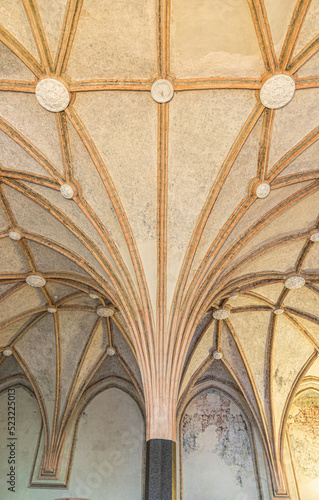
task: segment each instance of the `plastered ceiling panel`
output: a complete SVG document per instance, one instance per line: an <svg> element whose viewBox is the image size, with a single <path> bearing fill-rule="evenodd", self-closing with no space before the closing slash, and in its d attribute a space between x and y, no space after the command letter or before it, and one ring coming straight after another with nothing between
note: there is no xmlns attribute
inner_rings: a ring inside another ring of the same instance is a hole
<svg viewBox="0 0 319 500"><path fill-rule="evenodd" d="M20 289L14 294L7 297L4 301L0 303L0 312L1 322L7 321L11 318L26 314L27 316L28 310L37 309L43 307L46 302L46 300L42 292L38 289L34 289L26 285Z"/></svg>
<svg viewBox="0 0 319 500"><path fill-rule="evenodd" d="M28 21L26 13L22 3L20 0L2 0L0 7L0 17L2 26L18 40L32 55L34 57L38 60L38 53L35 41L32 35L32 31Z"/></svg>
<svg viewBox="0 0 319 500"><path fill-rule="evenodd" d="M291 21L292 16L296 5L298 0L281 0L279 3L274 0L264 0L266 10L276 54L279 59L282 48L285 38L287 30Z"/></svg>
<svg viewBox="0 0 319 500"><path fill-rule="evenodd" d="M2 272L0 276L0 353L9 346L17 362L30 359L29 387L36 395L40 386L51 422L45 422L33 479L46 487L49 480L41 478L40 463L50 464L61 477L52 480L64 488L72 442L72 412L80 412L86 397L112 380L133 394L145 409L147 437L175 440L173 424L177 401L184 402L200 384L213 384L221 364L232 374L229 378L221 368L220 380L241 396L259 429L269 459L274 496L283 497L287 493L277 434L285 405L292 396L291 387L310 358L311 363L318 353L319 261L316 239L318 231L318 87L318 1L272 0L173 0L169 2L112 0L3 0L0 4L0 196L0 244ZM287 291L284 280L293 277L304 278L307 286ZM45 286L35 289L24 282L30 273L46 280ZM65 443L60 465L57 461L60 443ZM165 430L154 413L161 408ZM211 363L215 351L222 360ZM215 320L216 313L226 319Z"/></svg>
<svg viewBox="0 0 319 500"><path fill-rule="evenodd" d="M312 0L310 3L309 9L306 16L297 41L294 52L294 57L296 57L303 48L318 34L317 25L319 14L319 0Z"/></svg>
<svg viewBox="0 0 319 500"><path fill-rule="evenodd" d="M172 5L171 32L171 51L172 55L171 66L172 72L179 78L202 77L216 76L255 76L263 72L263 65L256 34L247 2L236 2L220 0L204 0L200 4L195 0L190 0L187 10L182 0L173 0Z"/></svg>
<svg viewBox="0 0 319 500"><path fill-rule="evenodd" d="M102 78L140 78L151 77L156 71L156 41L155 32L156 26L155 1L137 0L134 4L128 0L107 0L102 3L98 0L87 0L81 10L78 28L67 70L73 79Z"/></svg>
<svg viewBox="0 0 319 500"><path fill-rule="evenodd" d="M7 79L22 79L28 81L34 81L34 75L20 59L16 56L0 41L0 56L2 63L1 70L1 74L2 78Z"/></svg>
<svg viewBox="0 0 319 500"><path fill-rule="evenodd" d="M180 267L200 214L208 211L205 205L211 187L221 175L227 153L234 142L249 113L254 106L255 100L253 93L241 92L234 107L232 92L222 92L210 91L207 96L201 95L199 99L196 92L178 95L172 104L171 125L171 144L169 152L170 168L168 176L168 246L169 250L168 267L169 286L170 290L168 303L170 303L171 294L174 289L177 278L177 271ZM223 205L223 214L231 215L228 205ZM216 155L211 155L212 148L216 151ZM232 125L228 126L229 121Z"/></svg>
<svg viewBox="0 0 319 500"><path fill-rule="evenodd" d="M284 317L282 315L278 320L278 324L276 330L274 343L273 360L273 374L272 383L275 423L275 427L277 434L279 432L281 420L283 416L284 407L288 399L289 393L296 382L298 375L312 354L313 349L310 343L296 327Z"/></svg>
<svg viewBox="0 0 319 500"><path fill-rule="evenodd" d="M67 4L67 0L55 0L54 9L52 9L52 3L48 0L42 0L38 2L38 8L41 19L48 43L52 59L54 60L56 55L57 50L59 41L61 35L64 17L66 12Z"/></svg>
<svg viewBox="0 0 319 500"><path fill-rule="evenodd" d="M259 312L249 312L233 314L231 316L231 321L246 356L254 380L256 384L257 389L261 404L264 407L266 399L266 376L267 370L266 366L268 337L269 335L270 313L266 312Z"/></svg>
<svg viewBox="0 0 319 500"><path fill-rule="evenodd" d="M317 120L312 112L313 107L319 101L318 92L314 89L309 89L296 93L292 101L286 106L280 109L276 110L276 115L274 120L272 144L270 149L269 160L270 167L280 160L286 153L296 145L310 132L318 126ZM285 133L289 128L289 134Z"/></svg>
<svg viewBox="0 0 319 500"><path fill-rule="evenodd" d="M0 98L1 116L11 125L17 129L19 133L36 146L53 164L56 170L62 171L62 159L60 149L58 133L54 114L47 111L39 105L34 94L15 93L5 94L0 92ZM18 115L16 112L17 106L21 111Z"/></svg>

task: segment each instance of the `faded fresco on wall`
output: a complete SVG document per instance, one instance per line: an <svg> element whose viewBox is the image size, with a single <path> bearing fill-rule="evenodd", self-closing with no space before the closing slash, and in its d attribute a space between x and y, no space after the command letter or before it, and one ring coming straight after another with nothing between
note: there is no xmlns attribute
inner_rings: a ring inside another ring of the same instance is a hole
<svg viewBox="0 0 319 500"><path fill-rule="evenodd" d="M303 500L317 500L319 495L319 392L310 390L296 398L289 413L287 424L287 433L290 444L291 452L299 487L301 498Z"/></svg>
<svg viewBox="0 0 319 500"><path fill-rule="evenodd" d="M239 407L223 394L213 389L209 389L192 400L186 410L182 423L182 440L183 496L184 500L257 500L258 497L251 445L246 422Z"/></svg>

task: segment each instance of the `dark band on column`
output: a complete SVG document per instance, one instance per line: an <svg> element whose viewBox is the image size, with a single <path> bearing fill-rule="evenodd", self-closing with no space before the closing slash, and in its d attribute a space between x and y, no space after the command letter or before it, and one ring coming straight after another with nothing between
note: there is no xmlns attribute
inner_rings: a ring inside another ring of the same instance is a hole
<svg viewBox="0 0 319 500"><path fill-rule="evenodd" d="M176 500L176 443L173 441L161 439L152 439L147 441L146 460L146 477L145 500Z"/></svg>

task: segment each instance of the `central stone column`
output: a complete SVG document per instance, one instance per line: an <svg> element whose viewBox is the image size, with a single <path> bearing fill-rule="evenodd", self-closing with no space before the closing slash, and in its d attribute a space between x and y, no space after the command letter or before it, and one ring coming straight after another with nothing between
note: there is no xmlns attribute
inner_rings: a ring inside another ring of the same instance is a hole
<svg viewBox="0 0 319 500"><path fill-rule="evenodd" d="M147 441L146 460L146 489L145 500L176 500L176 444L174 441L162 439L151 439Z"/></svg>
<svg viewBox="0 0 319 500"><path fill-rule="evenodd" d="M146 461L146 473L145 500L176 500L176 408L174 398L166 397L157 397L155 396L147 407L147 438Z"/></svg>

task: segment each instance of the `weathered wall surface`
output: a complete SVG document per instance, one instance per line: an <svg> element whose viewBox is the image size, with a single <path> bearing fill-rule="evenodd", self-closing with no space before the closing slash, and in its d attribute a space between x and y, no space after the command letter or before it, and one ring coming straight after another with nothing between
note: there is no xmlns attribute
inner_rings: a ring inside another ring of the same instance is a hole
<svg viewBox="0 0 319 500"><path fill-rule="evenodd" d="M309 390L296 398L292 406L288 417L287 430L287 436L290 444L291 456L298 484L301 500L317 500L319 489L319 392L313 390Z"/></svg>
<svg viewBox="0 0 319 500"><path fill-rule="evenodd" d="M8 393L4 392L0 397L0 480L1 500L52 500L66 498L82 498L90 500L141 500L143 493L143 444L145 439L143 418L137 405L131 397L122 391L112 388L101 393L86 407L79 424L70 484L68 490L32 489L27 488L29 481L41 425L40 413L37 402L28 392L21 388L15 390L16 410L16 438L15 444L16 470L16 480L15 493L8 490L7 477L10 468L8 457L10 452L7 425L8 419L7 415Z"/></svg>
<svg viewBox="0 0 319 500"><path fill-rule="evenodd" d="M251 442L246 422L240 409L229 397L213 389L209 389L192 400L187 408L182 421L182 442L183 500L190 500L250 500L259 500Z"/></svg>

